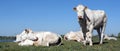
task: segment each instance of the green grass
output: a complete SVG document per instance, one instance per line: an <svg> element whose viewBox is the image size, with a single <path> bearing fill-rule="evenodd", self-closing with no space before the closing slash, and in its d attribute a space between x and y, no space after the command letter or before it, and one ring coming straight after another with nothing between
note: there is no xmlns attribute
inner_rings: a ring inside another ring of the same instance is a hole
<svg viewBox="0 0 120 51"><path fill-rule="evenodd" d="M111 40L107 41L109 40L104 40L105 43L101 45L100 45L97 43L95 43L99 41L98 40L97 38L93 38L94 44L93 46L88 46L90 45L85 46L84 47L81 43L72 41L67 41L63 40L63 45L57 46L53 46L47 47L41 46L35 47L37 46L18 46L17 43L11 42L0 42L0 51L119 51L120 47L120 39L119 37L117 41Z"/></svg>

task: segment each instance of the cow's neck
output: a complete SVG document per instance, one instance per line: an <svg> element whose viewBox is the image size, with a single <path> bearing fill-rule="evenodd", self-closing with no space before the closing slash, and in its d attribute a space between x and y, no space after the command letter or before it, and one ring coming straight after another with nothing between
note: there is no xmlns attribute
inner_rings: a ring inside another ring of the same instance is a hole
<svg viewBox="0 0 120 51"><path fill-rule="evenodd" d="M81 27L82 30L87 30L87 26L86 28L87 24L86 19L83 19L79 21L79 23ZM87 31L82 31L85 33Z"/></svg>
<svg viewBox="0 0 120 51"><path fill-rule="evenodd" d="M82 32L84 32L84 33L88 32L87 25L88 23L89 25L91 20L89 19L89 15L88 15L91 11L91 10L87 8L87 9L84 10L84 19L80 21L80 24L83 30L86 30Z"/></svg>
<svg viewBox="0 0 120 51"><path fill-rule="evenodd" d="M90 22L89 15L88 14L90 13L86 12L90 10L89 9L85 9L84 12L84 20Z"/></svg>
<svg viewBox="0 0 120 51"><path fill-rule="evenodd" d="M87 9L84 10L85 14L84 12L85 16L85 17L86 21L85 19L86 24L91 24L91 18L89 14L91 13L91 10L87 8Z"/></svg>
<svg viewBox="0 0 120 51"><path fill-rule="evenodd" d="M87 13L91 12L91 9L86 8L85 11Z"/></svg>

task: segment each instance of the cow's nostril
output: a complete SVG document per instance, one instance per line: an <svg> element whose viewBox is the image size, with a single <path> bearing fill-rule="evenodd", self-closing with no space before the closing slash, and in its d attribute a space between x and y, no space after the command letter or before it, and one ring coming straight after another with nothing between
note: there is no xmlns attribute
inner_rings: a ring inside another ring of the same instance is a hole
<svg viewBox="0 0 120 51"><path fill-rule="evenodd" d="M78 19L81 20L82 18L82 16L78 16Z"/></svg>

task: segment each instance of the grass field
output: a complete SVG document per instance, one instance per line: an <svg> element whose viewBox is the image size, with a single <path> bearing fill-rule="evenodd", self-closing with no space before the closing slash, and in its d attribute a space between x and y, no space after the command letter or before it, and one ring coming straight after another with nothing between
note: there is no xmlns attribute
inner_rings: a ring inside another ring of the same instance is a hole
<svg viewBox="0 0 120 51"><path fill-rule="evenodd" d="M88 46L84 46L80 43L73 41L67 41L63 40L63 45L59 46L53 46L47 47L41 46L35 47L37 46L18 46L16 43L12 42L0 42L0 51L119 51L120 49L120 39L119 37L117 41L111 40L107 41L109 40L104 40L104 44L100 45L98 43L98 38L95 37L93 38L94 44L93 46L86 45Z"/></svg>

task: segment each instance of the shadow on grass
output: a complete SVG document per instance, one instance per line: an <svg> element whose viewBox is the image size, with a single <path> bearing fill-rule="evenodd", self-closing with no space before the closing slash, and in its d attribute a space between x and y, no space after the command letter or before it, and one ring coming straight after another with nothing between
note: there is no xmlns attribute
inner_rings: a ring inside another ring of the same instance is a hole
<svg viewBox="0 0 120 51"><path fill-rule="evenodd" d="M93 42L93 45L100 45L99 42ZM107 44L109 42L103 42L103 44ZM88 45L89 45L89 43L85 44Z"/></svg>
<svg viewBox="0 0 120 51"><path fill-rule="evenodd" d="M94 42L93 45L98 45L100 43L98 42ZM103 44L109 43L107 42L103 42Z"/></svg>

